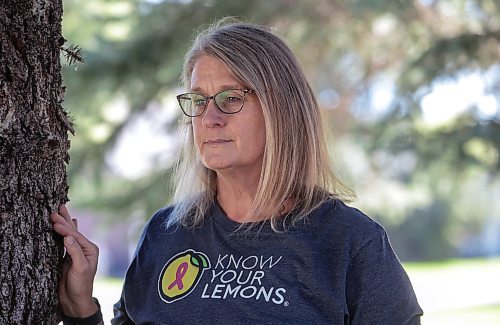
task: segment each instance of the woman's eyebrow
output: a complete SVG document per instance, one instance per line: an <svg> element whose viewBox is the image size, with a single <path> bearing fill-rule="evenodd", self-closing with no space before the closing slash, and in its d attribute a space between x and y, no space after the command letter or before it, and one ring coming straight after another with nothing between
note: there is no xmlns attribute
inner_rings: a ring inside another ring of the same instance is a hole
<svg viewBox="0 0 500 325"><path fill-rule="evenodd" d="M222 85L216 89L218 89L218 91L216 92L218 92L229 89L240 89L245 88L245 87L239 84L224 84L226 85ZM189 90L192 92L198 92L202 94L205 93L203 89L200 87L196 87Z"/></svg>

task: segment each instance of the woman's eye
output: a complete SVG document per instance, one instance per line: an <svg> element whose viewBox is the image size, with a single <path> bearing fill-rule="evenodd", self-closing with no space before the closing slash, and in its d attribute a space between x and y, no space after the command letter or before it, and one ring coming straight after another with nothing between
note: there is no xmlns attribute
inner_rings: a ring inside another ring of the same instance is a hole
<svg viewBox="0 0 500 325"><path fill-rule="evenodd" d="M198 107L203 106L205 106L205 103L206 101L202 99L198 99L200 100L194 100L194 105Z"/></svg>
<svg viewBox="0 0 500 325"><path fill-rule="evenodd" d="M237 97L232 97L230 96L226 98L225 101L230 102L236 102L241 101L241 98Z"/></svg>

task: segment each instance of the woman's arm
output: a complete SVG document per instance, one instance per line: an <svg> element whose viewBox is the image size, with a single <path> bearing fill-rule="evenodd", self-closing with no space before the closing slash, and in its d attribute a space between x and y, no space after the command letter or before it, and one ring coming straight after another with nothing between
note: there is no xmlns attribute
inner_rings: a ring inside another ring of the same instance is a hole
<svg viewBox="0 0 500 325"><path fill-rule="evenodd" d="M382 227L378 226L377 233L374 237L366 241L364 245L358 250L350 263L347 276L346 290L349 312L350 324L362 324L411 325L420 324L420 317L422 313L410 281L398 258L393 251L386 233Z"/></svg>

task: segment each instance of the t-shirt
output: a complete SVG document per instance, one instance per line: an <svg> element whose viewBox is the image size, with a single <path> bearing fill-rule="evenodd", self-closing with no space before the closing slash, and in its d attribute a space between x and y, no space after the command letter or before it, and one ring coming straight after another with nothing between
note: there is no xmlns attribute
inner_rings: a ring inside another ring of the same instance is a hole
<svg viewBox="0 0 500 325"><path fill-rule="evenodd" d="M134 257L126 274L121 298L114 308L115 316L111 324L350 324L419 324L422 313L408 277L391 247L385 229L358 210L348 206L339 200L332 199L323 203L306 218L282 232L274 232L268 221L262 222L250 229L242 229L241 224L232 221L224 213L218 204L214 204L201 226L192 229L180 226L166 229L165 222L172 210L171 206L160 210L149 221L141 237Z"/></svg>

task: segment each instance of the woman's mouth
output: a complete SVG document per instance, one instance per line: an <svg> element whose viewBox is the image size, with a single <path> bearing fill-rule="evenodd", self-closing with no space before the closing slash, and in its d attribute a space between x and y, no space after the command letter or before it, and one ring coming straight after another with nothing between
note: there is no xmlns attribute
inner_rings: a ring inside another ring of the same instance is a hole
<svg viewBox="0 0 500 325"><path fill-rule="evenodd" d="M222 144L230 142L232 140L222 139L213 139L209 140L207 140L206 139L205 144Z"/></svg>

